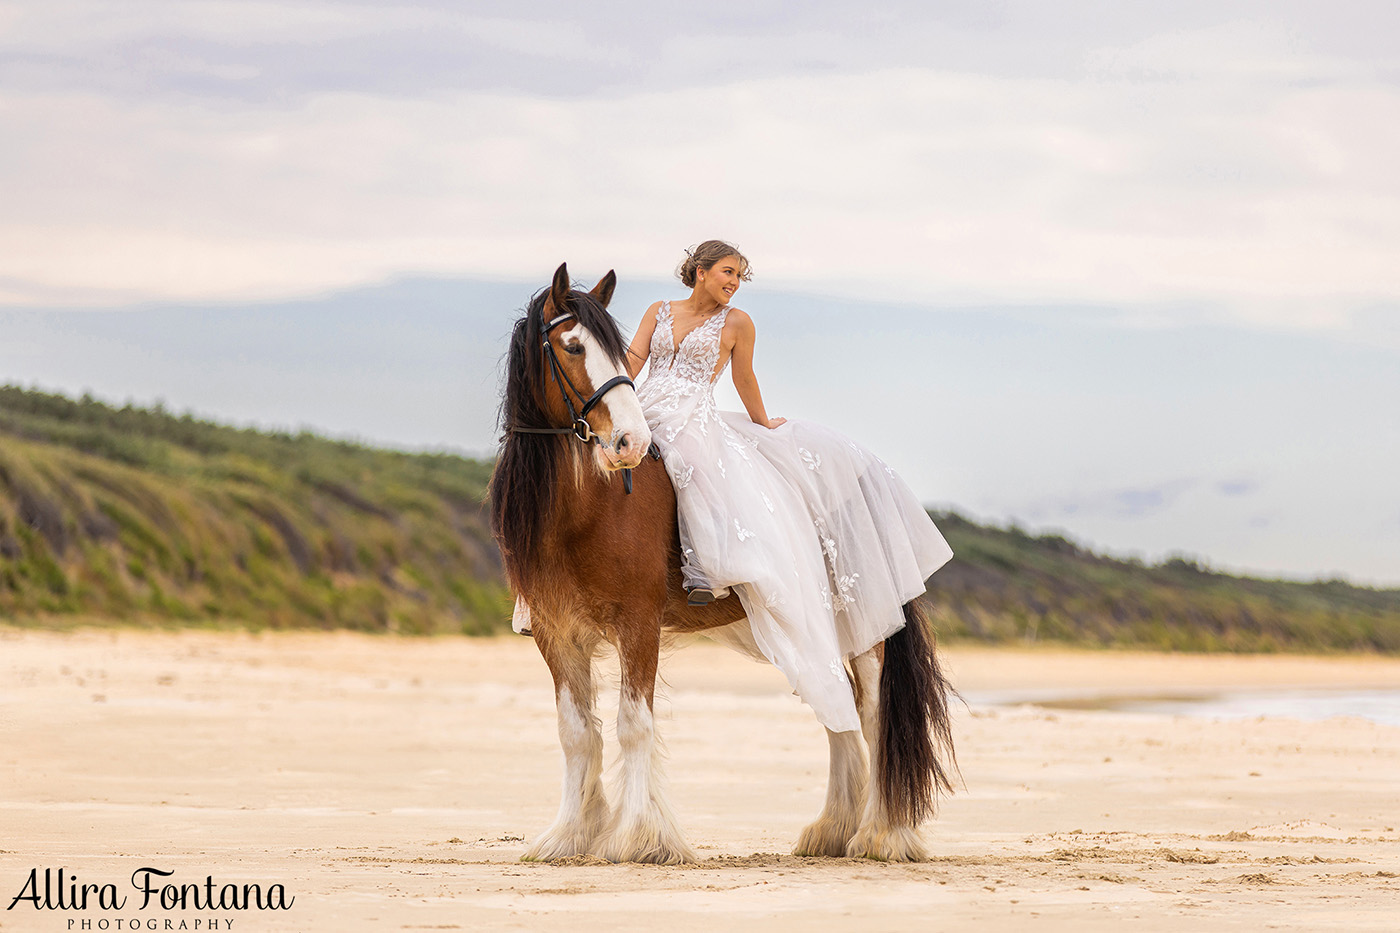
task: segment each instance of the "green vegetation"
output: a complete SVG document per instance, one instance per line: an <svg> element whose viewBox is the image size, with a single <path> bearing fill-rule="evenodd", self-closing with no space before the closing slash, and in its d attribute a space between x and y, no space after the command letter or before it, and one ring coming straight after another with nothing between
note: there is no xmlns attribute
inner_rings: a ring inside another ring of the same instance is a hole
<svg viewBox="0 0 1400 933"><path fill-rule="evenodd" d="M258 628L344 628L377 632L481 634L507 630L511 602L482 505L491 464L443 454L407 454L300 434L234 429L155 409L123 407L0 386L0 618L27 625L90 624L94 618L158 625L222 625ZM935 516L958 556L934 577L927 599L942 637L1014 644L1039 642L1199 651L1358 651L1400 653L1400 590L1376 590L1330 581L1309 584L1228 576L1179 558L1155 566L1098 555L1065 539L979 525L952 512Z"/></svg>
<svg viewBox="0 0 1400 933"><path fill-rule="evenodd" d="M24 623L61 624L65 618L92 617L157 624L221 624L265 628L345 628L368 631L488 633L509 617L510 600L482 506L490 465L455 456L393 452L313 436L231 428L165 412L110 405L0 386L0 617Z"/></svg>
<svg viewBox="0 0 1400 933"><path fill-rule="evenodd" d="M1096 554L1057 535L1032 536L1017 528L1002 529L977 525L952 512L933 515L958 556L935 575L926 598L941 636L1003 643L1048 642L1185 651L1277 652L1281 651L1316 652L1349 651L1400 653L1400 591L1357 587L1338 580L1310 583L1258 579L1217 573L1194 561L1175 558L1156 566Z"/></svg>

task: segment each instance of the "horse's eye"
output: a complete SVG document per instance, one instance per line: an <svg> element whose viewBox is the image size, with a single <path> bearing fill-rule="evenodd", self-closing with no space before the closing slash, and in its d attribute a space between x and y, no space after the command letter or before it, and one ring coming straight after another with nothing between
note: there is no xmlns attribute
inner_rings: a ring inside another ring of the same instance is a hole
<svg viewBox="0 0 1400 933"><path fill-rule="evenodd" d="M564 348L566 352L572 355L581 355L584 351L582 346L578 344L570 344Z"/></svg>

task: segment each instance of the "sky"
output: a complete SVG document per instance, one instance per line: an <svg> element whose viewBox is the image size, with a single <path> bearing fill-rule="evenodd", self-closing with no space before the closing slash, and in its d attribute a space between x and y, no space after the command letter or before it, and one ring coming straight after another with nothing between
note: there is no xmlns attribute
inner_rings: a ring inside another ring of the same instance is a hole
<svg viewBox="0 0 1400 933"><path fill-rule="evenodd" d="M627 330L651 300L684 294L668 276L686 246L715 235L739 243L757 274L738 299L759 324L757 367L772 412L821 420L858 437L897 466L924 501L1154 559L1180 551L1232 570L1400 584L1400 172L1400 7L1385 2L1046 2L669 4L257 2L0 2L0 380L148 402L241 423L307 427L392 445L490 452L499 361L510 319L561 260L588 282L614 268L623 283L613 308Z"/></svg>

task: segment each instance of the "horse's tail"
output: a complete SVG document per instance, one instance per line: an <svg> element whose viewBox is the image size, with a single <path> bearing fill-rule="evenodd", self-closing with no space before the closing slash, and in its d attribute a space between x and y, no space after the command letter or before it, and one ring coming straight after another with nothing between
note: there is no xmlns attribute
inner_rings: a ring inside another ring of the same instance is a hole
<svg viewBox="0 0 1400 933"><path fill-rule="evenodd" d="M905 627L884 642L884 656L880 678L879 715L879 753L876 757L876 783L889 819L896 825L916 826L934 814L937 792L953 793L951 775L957 768L949 711L949 698L958 696L940 669L934 639L925 616L916 599L904 605Z"/></svg>

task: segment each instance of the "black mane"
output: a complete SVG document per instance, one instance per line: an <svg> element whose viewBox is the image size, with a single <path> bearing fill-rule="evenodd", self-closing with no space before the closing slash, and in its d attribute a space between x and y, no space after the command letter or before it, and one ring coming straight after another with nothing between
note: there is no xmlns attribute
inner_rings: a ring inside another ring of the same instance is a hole
<svg viewBox="0 0 1400 933"><path fill-rule="evenodd" d="M545 406L545 392L557 392L542 351L544 316L549 292L547 288L534 295L523 315L514 324L507 359L505 388L500 409L501 444L490 485L492 531L502 551L508 577L517 592L529 593L529 579L536 562L544 520L555 505L561 460L569 444L578 443L572 436L513 433L511 427L566 427L551 422ZM563 310L551 309L555 315L568 312L591 333L611 360L625 366L626 346L618 326L604 306L588 294L576 289L570 291Z"/></svg>

